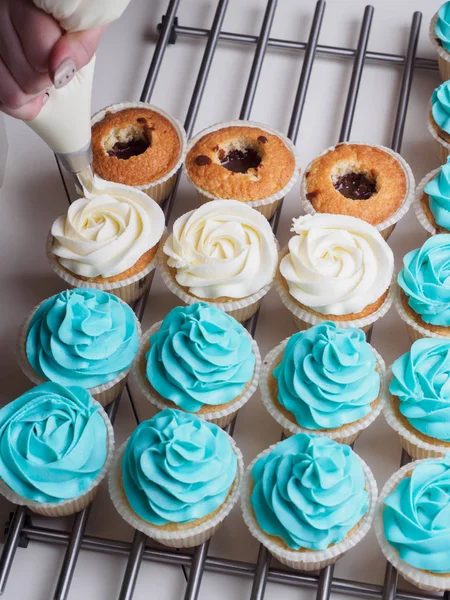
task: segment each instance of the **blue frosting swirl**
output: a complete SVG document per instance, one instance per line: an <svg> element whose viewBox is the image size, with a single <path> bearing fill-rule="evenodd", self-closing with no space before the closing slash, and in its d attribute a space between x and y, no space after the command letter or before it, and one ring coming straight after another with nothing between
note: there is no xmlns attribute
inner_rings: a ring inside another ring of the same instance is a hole
<svg viewBox="0 0 450 600"><path fill-rule="evenodd" d="M324 322L292 336L287 343L281 362L273 371L273 376L278 380L278 402L292 414L299 426L309 429L327 429L336 428L363 418L372 410L371 403L377 399L380 391L380 375L376 370L376 358L362 330L354 328L338 328L334 322Z"/></svg>
<svg viewBox="0 0 450 600"><path fill-rule="evenodd" d="M440 339L428 339L424 338L414 342L410 350L395 361L392 367L393 377L390 386L390 393L399 399L399 409L401 413L415 429L428 436L446 442L450 442L450 340Z"/></svg>
<svg viewBox="0 0 450 600"><path fill-rule="evenodd" d="M440 129L447 133L450 133L450 81L446 81L435 89L432 95L431 104L431 108L433 119Z"/></svg>
<svg viewBox="0 0 450 600"><path fill-rule="evenodd" d="M202 518L212 513L223 504L235 480L237 472L237 459L227 434L216 425L202 420L194 415L173 409L165 409L149 420L141 423L133 433L127 443L122 461L122 477L125 494L132 509L143 519L152 524L160 526L169 523L186 523Z"/></svg>
<svg viewBox="0 0 450 600"><path fill-rule="evenodd" d="M450 53L450 2L446 2L442 4L438 11L438 16L435 27L435 31L436 37L440 40L443 47Z"/></svg>
<svg viewBox="0 0 450 600"><path fill-rule="evenodd" d="M164 398L169 400L185 411L197 412L205 405L213 406L228 403L240 395L253 376L255 365L255 358L251 340L244 327L233 318L221 310L205 303L196 303L189 306L176 308L169 312L161 324L160 329L150 337L150 349L147 354L146 377L155 390Z"/></svg>
<svg viewBox="0 0 450 600"><path fill-rule="evenodd" d="M43 378L65 385L78 385L85 388L92 388L110 381L130 366L137 352L139 344L139 335L135 315L130 307L113 295L99 290L80 288L62 292L44 301L37 309L30 322L26 340L26 352L28 360L33 369Z"/></svg>
<svg viewBox="0 0 450 600"><path fill-rule="evenodd" d="M258 459L251 471L254 485L250 500L258 524L265 533L281 538L288 547L295 550L303 549L322 550L343 540L349 532L362 518L369 506L369 495L365 487L365 477L361 463L349 446L337 443L324 436L307 435L302 433L293 436L279 443L267 454Z"/></svg>
<svg viewBox="0 0 450 600"><path fill-rule="evenodd" d="M413 567L435 573L450 573L450 454L441 459L429 459L414 466L411 476L403 478L391 494L384 501L383 518L385 539L398 551L400 558Z"/></svg>
<svg viewBox="0 0 450 600"><path fill-rule="evenodd" d="M429 197L428 201L429 207L437 224L445 229L450 230L450 166L449 157L446 164L441 166L438 173L424 186L424 191Z"/></svg>
<svg viewBox="0 0 450 600"><path fill-rule="evenodd" d="M105 464L107 453L107 427L88 391L80 387L65 388L52 382L47 382L30 390L0 410L0 477L12 490L26 499L41 503L46 502L55 503L78 497L87 492Z"/></svg>
<svg viewBox="0 0 450 600"><path fill-rule="evenodd" d="M442 234L430 237L421 247L406 254L403 260L404 266L398 276L398 283L408 297L408 304L426 323L446 327L450 325L450 234Z"/></svg>

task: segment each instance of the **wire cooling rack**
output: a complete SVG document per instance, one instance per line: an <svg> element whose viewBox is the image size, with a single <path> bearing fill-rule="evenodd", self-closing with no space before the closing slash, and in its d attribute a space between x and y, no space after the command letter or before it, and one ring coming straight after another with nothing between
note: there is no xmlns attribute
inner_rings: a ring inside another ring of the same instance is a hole
<svg viewBox="0 0 450 600"><path fill-rule="evenodd" d="M332 591L356 596L380 598L384 600L425 600L450 599L449 592L442 595L397 589L397 572L391 565L387 564L383 586L333 577L334 566L327 567L317 574L305 574L272 567L269 552L261 545L256 564L216 557L208 555L209 541L191 551L177 552L154 545L141 533L136 531L132 543L86 535L90 507L75 515L70 532L52 528L52 520L48 518L48 527L35 526L25 506L16 508L6 526L4 546L0 559L0 595L4 592L17 549L34 541L67 546L53 596L54 600L65 600L68 596L80 549L129 556L118 600L132 600L141 564L143 560L183 567L186 578L185 600L197 600L205 570L224 574L245 576L254 579L249 600L263 600L267 581L316 589L316 600L328 600ZM179 25L176 15L180 0L170 0L166 13L159 27L159 36L140 99L149 103L168 46L184 36L206 39L206 45L184 124L188 137L192 134L218 43L222 41L255 46L255 53L239 115L239 119L249 119L265 55L268 48L280 48L304 53L303 65L291 114L287 135L295 144L300 125L311 73L316 55L321 54L353 60L353 68L338 142L349 140L363 70L366 60L396 65L403 70L391 143L392 150L400 152L414 69L437 69L436 61L417 57L416 52L422 17L420 11L413 14L406 53L401 55L367 51L367 47L374 11L372 6L365 6L356 49L321 45L318 41L325 9L325 1L317 2L307 42L270 38L270 32L278 0L268 0L259 35L255 36L221 31L229 0L219 0L210 30ZM167 221L170 216L177 193L180 177L179 173L172 193L163 206ZM148 293L133 306L137 316L142 319L148 297ZM258 313L245 324L251 335L256 332ZM107 408L110 418L114 422L120 397ZM276 233L282 207L282 202L271 221L272 228ZM61 167L57 164L69 202L71 198ZM127 388L134 414L138 420L131 391ZM234 421L227 429L233 435ZM410 458L403 452L402 464Z"/></svg>

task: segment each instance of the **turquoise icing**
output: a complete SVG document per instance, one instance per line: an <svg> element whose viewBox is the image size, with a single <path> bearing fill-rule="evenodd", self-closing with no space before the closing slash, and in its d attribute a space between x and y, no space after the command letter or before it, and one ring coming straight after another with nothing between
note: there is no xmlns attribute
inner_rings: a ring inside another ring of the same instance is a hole
<svg viewBox="0 0 450 600"><path fill-rule="evenodd" d="M384 533L387 541L398 551L400 558L413 567L435 573L450 573L450 453L443 458L427 460L416 465L413 470L412 475L401 480L392 493L385 498L383 511Z"/></svg>
<svg viewBox="0 0 450 600"><path fill-rule="evenodd" d="M257 522L264 532L282 539L289 548L296 550L303 548L320 551L331 545L342 541L368 510L369 495L365 488L365 477L361 463L349 446L337 443L326 437L301 433L293 436L279 443L267 454L258 459L252 469L254 485L250 500Z"/></svg>
<svg viewBox="0 0 450 600"><path fill-rule="evenodd" d="M450 166L449 157L446 164L441 166L438 173L424 186L424 191L429 197L428 204L437 224L446 229L450 230Z"/></svg>
<svg viewBox="0 0 450 600"><path fill-rule="evenodd" d="M0 478L15 492L26 499L41 503L46 502L55 503L78 497L87 492L105 464L107 453L107 427L88 391L80 387L65 387L52 382L47 382L32 389L0 409Z"/></svg>
<svg viewBox="0 0 450 600"><path fill-rule="evenodd" d="M173 409L165 409L149 420L142 422L133 433L127 443L122 461L122 477L125 494L132 509L143 519L151 524L160 526L170 522L175 523L184 523L205 517L213 512L223 504L236 477L237 471L237 458L227 435L216 425L202 420L194 415Z"/></svg>
<svg viewBox="0 0 450 600"><path fill-rule="evenodd" d="M392 366L393 376L390 386L390 392L399 399L399 407L400 411L415 429L426 435L443 441L450 442L450 340L440 339L424 339L414 342L409 352L398 358Z"/></svg>
<svg viewBox="0 0 450 600"><path fill-rule="evenodd" d="M406 254L403 260L404 266L398 276L398 283L408 297L408 305L427 323L446 327L450 325L450 234L442 234L430 237L421 247Z"/></svg>
<svg viewBox="0 0 450 600"><path fill-rule="evenodd" d="M438 9L438 16L435 27L435 33L437 37L441 42L442 46L448 51L450 52L450 2L446 2Z"/></svg>
<svg viewBox="0 0 450 600"><path fill-rule="evenodd" d="M233 318L221 310L204 303L196 303L190 306L174 308L164 319L159 330L149 338L151 346L147 354L146 376L153 387L160 395L169 400L185 411L196 412L204 405L217 405L229 402L240 395L253 376L255 365L255 358L251 340L244 327Z"/></svg>
<svg viewBox="0 0 450 600"><path fill-rule="evenodd" d="M310 429L325 429L336 428L363 418L371 411L371 403L377 399L380 391L380 375L376 370L376 359L363 331L355 328L338 328L334 322L324 322L292 336L287 343L281 363L272 371L278 383L278 402L293 414L298 425Z"/></svg>
<svg viewBox="0 0 450 600"><path fill-rule="evenodd" d="M450 81L446 81L436 88L433 93L431 101L432 107L432 115L435 122L441 130L447 133L450 133Z"/></svg>
<svg viewBox="0 0 450 600"><path fill-rule="evenodd" d="M79 288L62 292L48 299L41 304L31 319L26 340L26 352L28 360L33 369L43 378L65 385L78 385L85 388L92 388L109 382L130 366L137 352L139 344L139 334L134 313L130 307L111 294L99 290Z"/></svg>

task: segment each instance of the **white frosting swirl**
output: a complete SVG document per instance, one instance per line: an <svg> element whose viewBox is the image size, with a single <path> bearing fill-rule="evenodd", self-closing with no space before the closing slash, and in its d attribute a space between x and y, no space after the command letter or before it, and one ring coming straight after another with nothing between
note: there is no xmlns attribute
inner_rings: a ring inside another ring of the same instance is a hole
<svg viewBox="0 0 450 600"><path fill-rule="evenodd" d="M72 203L66 215L59 217L52 225L51 232L53 239L52 251L59 259L60 264L74 274L89 278L100 276L106 278L114 276L131 268L139 258L158 243L164 231L164 215L159 205L144 193L131 187L99 180L95 178L92 192L84 191L85 196Z"/></svg>
<svg viewBox="0 0 450 600"><path fill-rule="evenodd" d="M230 200L218 200L209 202L177 219L174 224L172 233L164 246L164 251L168 257L168 265L177 269L175 277L178 283L198 298L215 299L220 297L243 298L255 293L272 281L275 273L277 261L277 249L274 235L266 218L257 211L241 202Z"/></svg>
<svg viewBox="0 0 450 600"><path fill-rule="evenodd" d="M390 286L393 274L394 260L392 251L380 234L373 226L357 218L341 215L317 214L313 216L304 216L294 220L292 229L297 235L291 238L288 245L289 251L280 264L280 271L288 284L290 293L298 302L323 314L343 315L360 312L366 307L379 299Z"/></svg>

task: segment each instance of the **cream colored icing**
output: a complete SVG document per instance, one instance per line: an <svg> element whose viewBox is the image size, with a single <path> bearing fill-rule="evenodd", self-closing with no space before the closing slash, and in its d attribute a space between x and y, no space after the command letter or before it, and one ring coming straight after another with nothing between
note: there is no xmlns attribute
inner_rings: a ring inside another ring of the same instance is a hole
<svg viewBox="0 0 450 600"><path fill-rule="evenodd" d="M394 266L394 259L392 251L380 234L373 226L357 218L341 215L317 214L313 216L304 216L294 220L292 230L296 235L291 238L288 245L289 251L280 264L280 271L288 284L290 293L298 302L323 314L345 315L352 313L358 313L381 297L391 284Z"/></svg>
<svg viewBox="0 0 450 600"><path fill-rule="evenodd" d="M129 3L130 0L33 0L34 4L42 10L50 14L60 23L61 27L67 31L80 31L108 24L119 18L122 14Z"/></svg>
<svg viewBox="0 0 450 600"><path fill-rule="evenodd" d="M219 200L209 202L177 219L174 224L173 230L164 247L164 251L168 258L168 266L176 268L176 281L198 298L215 299L220 297L243 298L257 292L272 281L276 269L277 259L277 247L273 233L267 220L262 214L241 202L230 200Z"/></svg>

